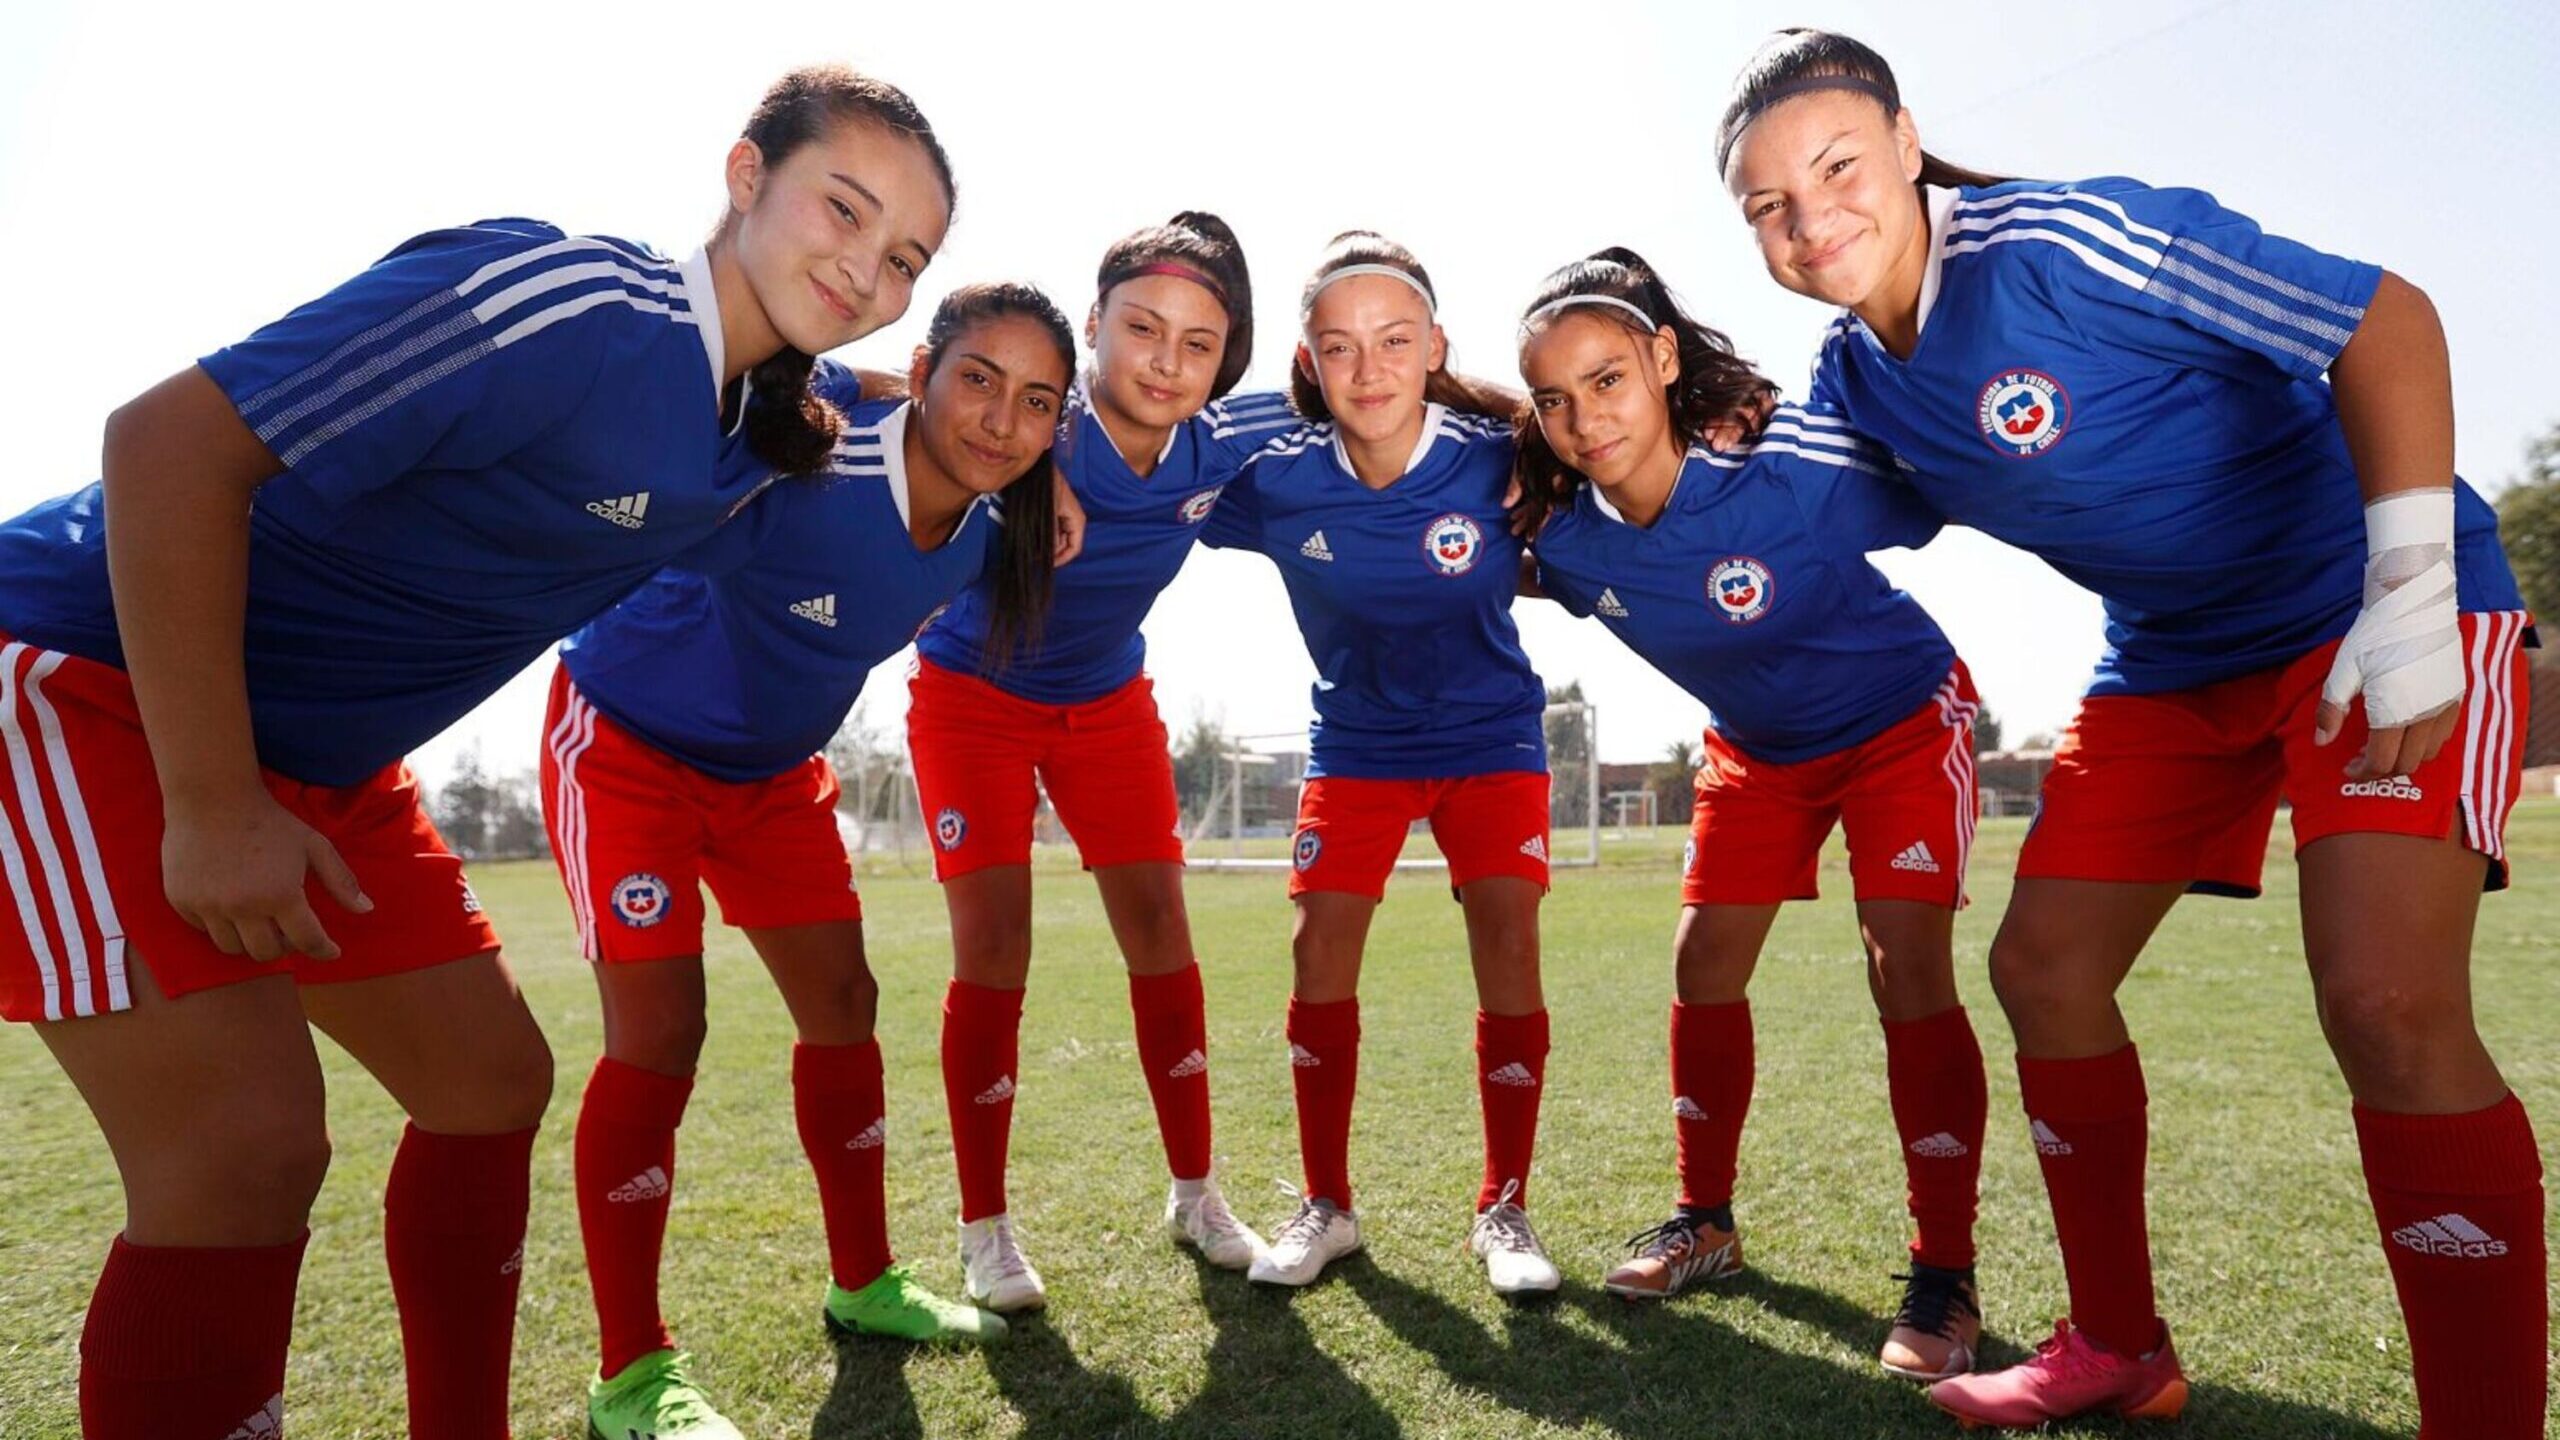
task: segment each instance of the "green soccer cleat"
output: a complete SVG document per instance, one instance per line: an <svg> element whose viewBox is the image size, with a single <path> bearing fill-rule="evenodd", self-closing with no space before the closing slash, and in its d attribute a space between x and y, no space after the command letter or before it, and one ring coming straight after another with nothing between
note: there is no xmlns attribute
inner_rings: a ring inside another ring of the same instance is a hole
<svg viewBox="0 0 2560 1440"><path fill-rule="evenodd" d="M685 1368L691 1358L684 1352L664 1348L638 1358L609 1380L600 1377L590 1383L588 1401L590 1440L744 1440L740 1432L714 1408L688 1378Z"/></svg>
<svg viewBox="0 0 2560 1440"><path fill-rule="evenodd" d="M822 1311L828 1331L838 1336L877 1335L919 1342L982 1344L1000 1339L1008 1332L1004 1318L970 1304L946 1300L913 1281L904 1266L893 1266L856 1292L831 1284Z"/></svg>

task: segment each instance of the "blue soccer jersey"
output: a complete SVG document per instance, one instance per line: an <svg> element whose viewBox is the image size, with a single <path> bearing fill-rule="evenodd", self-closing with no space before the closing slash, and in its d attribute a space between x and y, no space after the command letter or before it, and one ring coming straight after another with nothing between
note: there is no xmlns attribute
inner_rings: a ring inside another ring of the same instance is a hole
<svg viewBox="0 0 2560 1440"><path fill-rule="evenodd" d="M800 765L825 746L850 712L871 669L907 645L930 616L992 565L1000 532L992 496L973 502L943 545L921 552L911 540L904 441L909 410L905 401L856 404L825 477L778 489L704 545L568 640L561 656L579 690L598 710L656 748L716 778L736 782L761 780Z"/></svg>
<svg viewBox="0 0 2560 1440"><path fill-rule="evenodd" d="M1889 456L1839 426L1812 424L1802 407L1781 406L1753 445L1730 453L1691 449L1662 514L1647 528L1626 522L1592 484L1550 519L1533 544L1541 590L1578 616L1595 617L1650 664L1708 706L1717 732L1748 755L1792 764L1845 750L1887 730L1925 704L1954 666L1954 649L1924 609L1870 564L1868 551L1925 544L1943 523L1916 493L1895 481Z"/></svg>
<svg viewBox="0 0 2560 1440"><path fill-rule="evenodd" d="M1145 649L1140 627L1157 597L1177 574L1225 487L1250 453L1302 423L1283 396L1272 392L1229 396L1173 430L1150 475L1140 478L1112 443L1080 385L1070 397L1056 448L1056 460L1088 515L1082 553L1057 573L1051 610L1037 648L1023 650L987 679L1007 692L1039 704L1070 705L1101 698L1131 682L1143 668ZM984 672L993 586L983 583L966 590L918 642L921 655L944 668L975 676Z"/></svg>
<svg viewBox="0 0 2560 1440"><path fill-rule="evenodd" d="M1844 313L1824 337L1813 394L1896 454L1908 481L1945 516L2036 554L2105 601L2108 645L2091 693L2183 690L2286 663L2345 632L2361 605L2365 541L2357 480L2324 375L2359 324L2382 272L2272 235L2202 193L2111 179L1928 191L1933 237L1921 294L1922 334L1909 360L1894 359L1856 317ZM2458 572L2462 608L2472 611L2520 608L2489 506L2457 480Z"/></svg>
<svg viewBox="0 0 2560 1440"><path fill-rule="evenodd" d="M675 263L621 240L568 236L536 221L500 220L419 236L329 294L199 362L285 469L258 489L252 506L244 651L255 744L265 767L309 784L353 785L440 732L554 643L706 536L771 478L719 416L722 336L707 261ZM106 576L101 488L94 484L0 524L0 629L48 648L119 666L124 662Z"/></svg>
<svg viewBox="0 0 2560 1440"><path fill-rule="evenodd" d="M1523 651L1510 611L1523 550L1502 509L1515 453L1508 425L1429 406L1418 448L1400 479L1375 491L1357 479L1330 423L1306 427L1253 455L1210 521L1205 539L1213 546L1259 549L1277 564L1316 671L1309 777L1449 778L1508 771L1545 771L1544 688Z"/></svg>

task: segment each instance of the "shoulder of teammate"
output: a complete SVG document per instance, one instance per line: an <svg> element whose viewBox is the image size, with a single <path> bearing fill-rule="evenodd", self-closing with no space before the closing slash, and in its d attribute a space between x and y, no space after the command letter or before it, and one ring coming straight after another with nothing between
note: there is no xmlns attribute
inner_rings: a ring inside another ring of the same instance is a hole
<svg viewBox="0 0 2560 1440"><path fill-rule="evenodd" d="M2068 182L2017 182L1958 194L1942 242L1949 262L1989 256L2034 271L2056 303L2070 305L2072 324L2096 347L2133 349L2174 361L2227 369L2242 355L2304 380L2324 375L2354 332L2380 280L2381 269L2274 234L2200 189L2152 186L2123 176Z"/></svg>
<svg viewBox="0 0 2560 1440"><path fill-rule="evenodd" d="M857 407L865 403L860 374L850 367L824 357L818 357L813 363L809 383L810 392L832 405L841 413L850 416ZM872 402L886 406L894 406L898 401L893 396Z"/></svg>
<svg viewBox="0 0 2560 1440"><path fill-rule="evenodd" d="M1292 415L1297 424L1272 431L1239 462L1199 532L1200 542L1212 548L1256 549L1261 545L1265 509L1263 489L1298 463L1330 463L1335 428L1331 422L1312 422Z"/></svg>
<svg viewBox="0 0 2560 1440"><path fill-rule="evenodd" d="M1189 422L1194 441L1201 446L1209 476L1238 469L1248 458L1275 440L1308 426L1310 422L1296 412L1283 391L1236 392L1211 403Z"/></svg>
<svg viewBox="0 0 2560 1440"><path fill-rule="evenodd" d="M1589 484L1578 488L1572 501L1551 511L1535 537L1527 542L1526 552L1538 593L1578 618L1590 618L1596 611L1573 562L1585 553L1585 544L1592 534L1590 517L1585 513L1590 501Z"/></svg>
<svg viewBox="0 0 2560 1440"><path fill-rule="evenodd" d="M524 445L608 385L637 405L664 405L672 389L605 374L619 356L664 363L712 399L703 342L681 266L641 246L608 237L571 236L540 222L508 218L419 235L319 298L198 362L280 462L326 488L349 495L390 481L430 458L457 466L487 462ZM689 351L656 349L672 325L694 338Z"/></svg>
<svg viewBox="0 0 2560 1440"><path fill-rule="evenodd" d="M1751 445L1725 454L1693 448L1689 463L1737 469L1785 490L1816 542L1846 555L1926 544L1946 522L1902 477L1896 459L1883 447L1856 431L1835 406L1788 402L1777 407Z"/></svg>

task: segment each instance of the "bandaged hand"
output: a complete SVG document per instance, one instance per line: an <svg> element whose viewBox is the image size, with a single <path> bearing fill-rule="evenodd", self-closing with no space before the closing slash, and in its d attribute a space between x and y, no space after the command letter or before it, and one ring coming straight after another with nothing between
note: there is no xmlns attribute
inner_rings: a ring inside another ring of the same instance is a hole
<svg viewBox="0 0 2560 1440"><path fill-rule="evenodd" d="M2454 550L2454 491L2448 487L2394 492L2366 506L2368 551L2362 610L2342 641L2323 687L2314 744L2330 744L2342 729L2350 702L2362 694L2370 734L2364 751L2346 767L2351 779L2407 774L2433 756L2450 736L2464 688Z"/></svg>

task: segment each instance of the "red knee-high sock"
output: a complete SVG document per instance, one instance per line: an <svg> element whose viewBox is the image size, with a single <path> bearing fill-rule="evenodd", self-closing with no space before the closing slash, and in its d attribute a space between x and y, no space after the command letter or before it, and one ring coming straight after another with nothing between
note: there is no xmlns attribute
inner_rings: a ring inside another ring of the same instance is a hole
<svg viewBox="0 0 2560 1440"><path fill-rule="evenodd" d="M1909 1210L1916 1225L1911 1251L1915 1261L1944 1268L1970 1268L1976 1257L1973 1229L1977 1214L1981 1152L1986 1124L1987 1096L1984 1060L1966 1010L1960 1005L1913 1021L1883 1021L1890 1102L1906 1168Z"/></svg>
<svg viewBox="0 0 2560 1440"><path fill-rule="evenodd" d="M961 1198L960 1220L965 1223L1007 1212L1005 1170L1016 1083L1023 990L996 990L954 978L946 990L940 1056Z"/></svg>
<svg viewBox="0 0 2560 1440"><path fill-rule="evenodd" d="M1353 1205L1348 1167L1348 1150L1356 1085L1360 1024L1357 998L1313 1004L1291 997L1286 1020L1306 1197L1324 1199L1347 1211Z"/></svg>
<svg viewBox="0 0 2560 1440"><path fill-rule="evenodd" d="M2021 1096L2047 1187L2066 1273L2073 1325L2098 1342L2124 1355L2143 1355L2157 1347L2161 1333L2154 1292L2146 1219L2147 1096L2136 1046L2129 1044L2116 1051L2091 1058L2058 1060L2017 1057Z"/></svg>
<svg viewBox="0 0 2560 1440"><path fill-rule="evenodd" d="M659 1309L658 1268L675 1168L675 1139L693 1084L691 1077L664 1076L606 1057L598 1061L584 1096L575 1132L575 1184L585 1255L599 1321L602 1374L611 1378L640 1356L673 1344Z"/></svg>
<svg viewBox="0 0 2560 1440"><path fill-rule="evenodd" d="M1176 971L1158 975L1129 975L1129 989L1139 1056L1146 1075L1170 1172L1176 1180L1204 1179L1210 1170L1212 1137L1204 995L1200 969L1196 961Z"/></svg>
<svg viewBox="0 0 2560 1440"><path fill-rule="evenodd" d="M1674 1000L1671 1018L1671 1065L1681 1206L1710 1207L1730 1204L1735 1191L1740 1137L1752 1096L1755 1073L1753 1027L1748 1001L1694 1005Z"/></svg>
<svg viewBox="0 0 2560 1440"><path fill-rule="evenodd" d="M2353 1109L2365 1175L2407 1327L2420 1406L2422 1440L2539 1440L2545 1431L2548 1276L2541 1163L2532 1127L2520 1102L2512 1093L2494 1107L2466 1114L2412 1115Z"/></svg>
<svg viewBox="0 0 2560 1440"><path fill-rule="evenodd" d="M85 1440L215 1440L237 1433L282 1433L284 1380L296 1284L307 1235L283 1245L241 1248L144 1247L116 1238L95 1289L80 1342L79 1406Z"/></svg>
<svg viewBox="0 0 2560 1440"><path fill-rule="evenodd" d="M1484 1167L1477 1206L1480 1211L1498 1202L1510 1186L1512 1203L1526 1206L1550 1034L1548 1011L1543 1009L1518 1017L1477 1012L1475 1041L1484 1137Z"/></svg>
<svg viewBox="0 0 2560 1440"><path fill-rule="evenodd" d="M512 1344L527 1222L534 1128L496 1135L449 1135L423 1131L413 1124L406 1127L390 1173L385 1199L385 1240L391 1283L401 1322L411 1434L459 1440L506 1437Z"/></svg>
<svg viewBox="0 0 2560 1440"><path fill-rule="evenodd" d="M876 1038L854 1045L795 1044L791 1055L796 1125L817 1183L828 1242L832 1279L841 1288L858 1291L893 1264L885 1213L885 1098L881 1051Z"/></svg>

